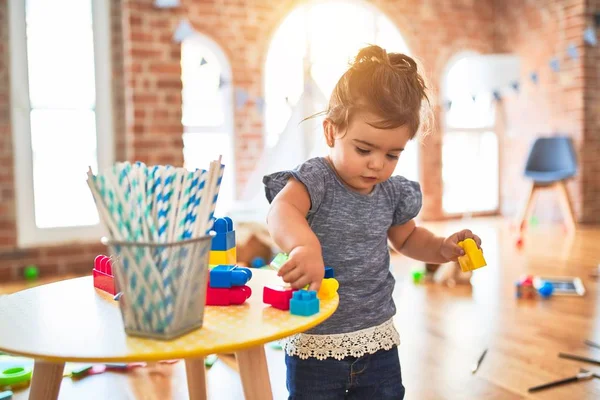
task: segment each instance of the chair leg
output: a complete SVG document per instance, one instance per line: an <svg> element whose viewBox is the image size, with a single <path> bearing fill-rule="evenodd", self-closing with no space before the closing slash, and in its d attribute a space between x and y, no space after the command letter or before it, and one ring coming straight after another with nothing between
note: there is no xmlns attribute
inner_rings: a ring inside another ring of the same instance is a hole
<svg viewBox="0 0 600 400"><path fill-rule="evenodd" d="M568 231L573 232L576 230L576 219L572 204L565 181L561 181L556 183L554 187L558 193L559 202L562 214Z"/></svg>
<svg viewBox="0 0 600 400"><path fill-rule="evenodd" d="M532 181L529 193L524 206L517 221L520 231L523 231L532 214L538 194L539 187Z"/></svg>

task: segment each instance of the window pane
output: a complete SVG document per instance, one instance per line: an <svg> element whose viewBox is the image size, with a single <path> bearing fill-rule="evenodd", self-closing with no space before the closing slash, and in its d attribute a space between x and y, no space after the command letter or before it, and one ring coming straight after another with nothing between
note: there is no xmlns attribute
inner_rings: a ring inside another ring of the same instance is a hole
<svg viewBox="0 0 600 400"><path fill-rule="evenodd" d="M442 170L443 186L443 210L448 213L459 213L497 210L498 204L499 173L498 168L498 144L496 134L490 130L483 132L447 132L444 136L442 152L443 162Z"/></svg>
<svg viewBox="0 0 600 400"><path fill-rule="evenodd" d="M232 140L230 135L223 132L215 132L211 133L187 133L183 135L184 149L184 166L189 170L198 168L207 170L211 161L215 160L222 154L222 162L225 166L224 174L219 192L219 197L215 211L215 215L225 215L230 209L233 203L235 197L234 188L234 179L235 173L232 161L234 157Z"/></svg>
<svg viewBox="0 0 600 400"><path fill-rule="evenodd" d="M220 78L222 71L222 67L218 61L217 56L196 38L189 38L182 43L181 54L182 82L183 86L182 93L183 104L182 109L182 125L187 126L219 126L225 123L225 99L222 91L219 87Z"/></svg>
<svg viewBox="0 0 600 400"><path fill-rule="evenodd" d="M86 182L86 173L89 166L97 172L97 159L95 113L88 110L33 110L30 115L31 119L35 213L36 225L41 228L94 225L99 222L94 202Z"/></svg>
<svg viewBox="0 0 600 400"><path fill-rule="evenodd" d="M95 103L94 46L93 40L91 0L27 0L26 16L27 28L27 48L31 108L93 108Z"/></svg>

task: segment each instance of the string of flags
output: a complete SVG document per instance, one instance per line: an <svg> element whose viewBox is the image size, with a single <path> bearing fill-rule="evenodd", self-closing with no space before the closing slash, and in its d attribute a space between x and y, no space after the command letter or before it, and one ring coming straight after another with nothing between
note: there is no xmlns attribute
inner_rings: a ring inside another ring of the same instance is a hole
<svg viewBox="0 0 600 400"><path fill-rule="evenodd" d="M596 24L588 26L584 31L583 36L584 43L590 46L598 46L598 39L596 34L596 30L600 25L600 13L595 15L594 22ZM567 57L572 60L578 60L580 57L580 52L575 43L572 42L567 45L566 53ZM561 70L561 62L559 56L554 56L548 61L548 65L551 71L558 74ZM538 71L534 70L529 73L529 80L536 86L539 82L539 75ZM504 89L500 88L492 91L492 96L496 101L500 101L502 98L502 90ZM510 85L510 89L518 94L521 85L519 81L513 81ZM450 109L452 105L452 100L446 100L444 106L446 109ZM477 95L472 95L473 102L476 100Z"/></svg>

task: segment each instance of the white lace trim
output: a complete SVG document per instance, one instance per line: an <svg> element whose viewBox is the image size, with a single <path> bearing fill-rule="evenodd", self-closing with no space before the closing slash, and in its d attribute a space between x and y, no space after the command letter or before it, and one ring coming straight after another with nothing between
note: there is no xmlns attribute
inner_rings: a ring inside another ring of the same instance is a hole
<svg viewBox="0 0 600 400"><path fill-rule="evenodd" d="M295 355L302 359L306 359L312 357L322 360L329 358L334 358L340 360L350 356L355 357L360 357L366 354L372 354L382 349L387 350L391 349L395 345L400 345L400 340L399 335L393 323L393 318L378 326L358 331L340 334L322 335L305 334L303 333L294 335L282 340L282 345L287 354L291 356Z"/></svg>

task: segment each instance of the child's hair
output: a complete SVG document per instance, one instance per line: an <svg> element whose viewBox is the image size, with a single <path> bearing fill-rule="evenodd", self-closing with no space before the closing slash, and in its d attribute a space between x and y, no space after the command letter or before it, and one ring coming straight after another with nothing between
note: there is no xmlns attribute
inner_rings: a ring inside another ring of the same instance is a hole
<svg viewBox="0 0 600 400"><path fill-rule="evenodd" d="M376 128L390 129L405 125L409 127L411 134L411 140L417 133L421 125L428 125L432 118L431 107L427 93L428 88L424 79L418 72L416 62L409 56L399 53L388 53L382 48L376 45L371 45L360 50L351 66L342 76L337 83L332 93L326 113L326 118L330 119L338 128L342 129L348 125L353 110L358 109L367 110L382 118L379 122L371 124Z"/></svg>

